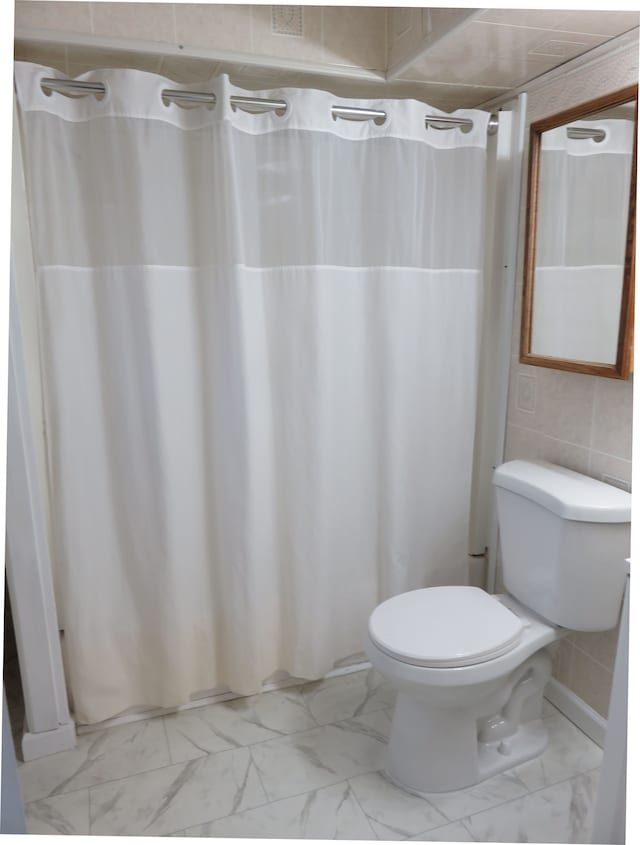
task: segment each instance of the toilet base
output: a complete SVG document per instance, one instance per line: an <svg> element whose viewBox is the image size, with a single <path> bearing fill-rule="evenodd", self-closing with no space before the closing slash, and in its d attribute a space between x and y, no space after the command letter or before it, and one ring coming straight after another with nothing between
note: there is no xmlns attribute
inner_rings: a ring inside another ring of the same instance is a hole
<svg viewBox="0 0 640 845"><path fill-rule="evenodd" d="M466 766L457 773L449 771L449 781L443 781L440 767L436 764L434 768L438 773L433 781L428 776L421 784L428 788L416 788L416 781L413 777L411 782L407 782L407 774L411 777L414 772L405 772L406 766L395 764L390 746L387 750L384 772L388 779L405 791L423 797L436 793L454 791L472 786L537 757L543 753L548 744L548 732L540 718L520 725L515 734L507 739L493 742L478 742L477 764L471 768Z"/></svg>
<svg viewBox="0 0 640 845"><path fill-rule="evenodd" d="M392 781L406 790L419 794L453 791L474 785L541 754L547 746L548 735L541 718L543 692L551 671L551 657L547 649L541 649L506 677L472 687L463 692L454 689L407 686L399 690L394 711L385 767L385 772Z"/></svg>
<svg viewBox="0 0 640 845"><path fill-rule="evenodd" d="M528 761L542 754L547 747L549 739L548 732L541 719L531 722L522 724L514 736L502 742L480 743L478 757L478 767L481 774L480 780L484 780L506 770ZM499 748L504 744L506 748Z"/></svg>

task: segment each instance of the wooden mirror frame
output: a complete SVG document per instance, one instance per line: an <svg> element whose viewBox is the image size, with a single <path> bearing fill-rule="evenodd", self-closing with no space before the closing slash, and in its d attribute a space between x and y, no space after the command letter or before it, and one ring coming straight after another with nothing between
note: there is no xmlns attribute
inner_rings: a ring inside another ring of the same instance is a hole
<svg viewBox="0 0 640 845"><path fill-rule="evenodd" d="M532 123L530 129L528 192L526 217L523 302L521 328L520 362L531 365L621 379L626 379L633 370L633 321L634 299L636 190L638 111L638 85L633 85ZM559 358L535 354L531 352L537 217L541 139L542 133L581 118L585 118L605 109L634 100L636 104L635 117L634 150L632 161L630 195L620 319L616 363L610 364Z"/></svg>

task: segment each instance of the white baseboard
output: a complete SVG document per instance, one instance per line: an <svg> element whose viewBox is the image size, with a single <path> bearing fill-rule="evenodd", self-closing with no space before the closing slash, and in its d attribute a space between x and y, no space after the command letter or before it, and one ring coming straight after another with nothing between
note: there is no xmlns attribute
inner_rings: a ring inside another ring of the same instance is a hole
<svg viewBox="0 0 640 845"><path fill-rule="evenodd" d="M604 747L607 725L607 721L566 686L552 677L545 688L545 697L600 747Z"/></svg>
<svg viewBox="0 0 640 845"><path fill-rule="evenodd" d="M35 733L27 732L23 734L21 742L22 758L25 762L74 748L76 743L76 734L74 722L69 722L58 727L57 729Z"/></svg>

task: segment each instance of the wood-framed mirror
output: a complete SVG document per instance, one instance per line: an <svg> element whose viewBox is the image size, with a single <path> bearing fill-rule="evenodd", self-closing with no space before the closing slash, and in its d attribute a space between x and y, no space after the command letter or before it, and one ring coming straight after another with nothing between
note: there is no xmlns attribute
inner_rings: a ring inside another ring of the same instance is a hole
<svg viewBox="0 0 640 845"><path fill-rule="evenodd" d="M638 86L631 86L530 124L529 171L520 362L528 364L616 378L627 378L632 371L636 180L637 116Z"/></svg>

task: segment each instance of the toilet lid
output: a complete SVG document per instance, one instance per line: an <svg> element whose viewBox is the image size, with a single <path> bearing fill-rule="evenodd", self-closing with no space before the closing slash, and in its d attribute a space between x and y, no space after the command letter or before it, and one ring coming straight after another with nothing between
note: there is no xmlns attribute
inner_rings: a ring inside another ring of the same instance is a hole
<svg viewBox="0 0 640 845"><path fill-rule="evenodd" d="M466 666L490 660L511 650L519 642L524 626L522 620L497 600L479 588L464 586L445 586L416 590L396 596L384 602L375 609L369 620L369 634L374 643L383 651L398 660L418 666L445 668Z"/></svg>

